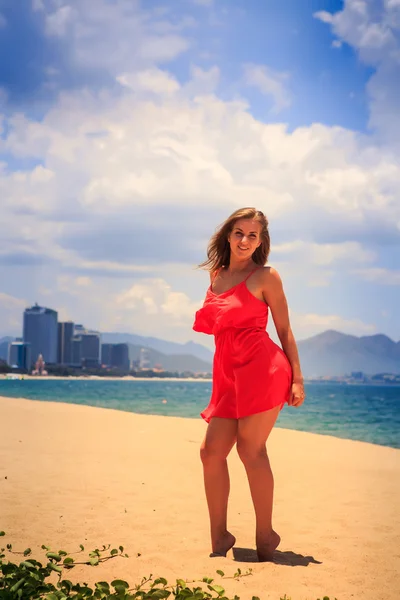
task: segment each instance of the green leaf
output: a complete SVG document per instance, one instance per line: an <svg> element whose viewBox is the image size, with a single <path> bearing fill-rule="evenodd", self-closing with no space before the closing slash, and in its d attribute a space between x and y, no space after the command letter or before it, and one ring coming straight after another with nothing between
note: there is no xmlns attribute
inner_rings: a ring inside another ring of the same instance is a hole
<svg viewBox="0 0 400 600"><path fill-rule="evenodd" d="M100 581L102 582L97 582L95 585L96 589L97 589L102 592L109 594L110 590L110 586L109 586L108 582L106 582Z"/></svg>
<svg viewBox="0 0 400 600"><path fill-rule="evenodd" d="M68 557L64 559L63 564L66 565L72 565L74 563L74 559L72 557Z"/></svg>
<svg viewBox="0 0 400 600"><path fill-rule="evenodd" d="M52 559L58 562L59 561L61 560L61 556L57 553L51 552L47 552L46 555L47 558Z"/></svg>
<svg viewBox="0 0 400 600"><path fill-rule="evenodd" d="M59 596L56 594L52 592L45 596L46 600L59 600Z"/></svg>
<svg viewBox="0 0 400 600"><path fill-rule="evenodd" d="M18 589L25 583L26 579L26 577L24 577L22 578L10 588L10 592L13 593L17 592Z"/></svg>
<svg viewBox="0 0 400 600"><path fill-rule="evenodd" d="M0 537L1 537L6 535L4 531L0 531Z"/></svg>
<svg viewBox="0 0 400 600"><path fill-rule="evenodd" d="M59 550L58 554L61 556L67 556L68 554L67 552L63 550Z"/></svg>
<svg viewBox="0 0 400 600"><path fill-rule="evenodd" d="M260 600L260 598L256 596L252 596L252 600Z"/></svg>
<svg viewBox="0 0 400 600"><path fill-rule="evenodd" d="M120 552L123 553L124 549L124 548L121 544L119 547Z"/></svg>
<svg viewBox="0 0 400 600"><path fill-rule="evenodd" d="M222 586L218 585L212 585L214 586L208 585L207 587L212 591L214 591L220 596L225 593L225 589Z"/></svg>
<svg viewBox="0 0 400 600"><path fill-rule="evenodd" d="M73 587L73 585L71 581L69 580L62 580L59 585L60 589L64 590L65 589L66 589L68 594L69 594Z"/></svg>
<svg viewBox="0 0 400 600"><path fill-rule="evenodd" d="M117 587L122 587L126 589L130 588L129 587L129 583L123 580L116 579L111 582L111 585L114 587L119 586Z"/></svg>
<svg viewBox="0 0 400 600"><path fill-rule="evenodd" d="M56 571L60 573L62 572L62 567L53 563L48 563L46 567L52 570Z"/></svg>
<svg viewBox="0 0 400 600"><path fill-rule="evenodd" d="M85 548L84 547L81 543L80 546L81 551L84 551Z"/></svg>
<svg viewBox="0 0 400 600"><path fill-rule="evenodd" d="M35 568L35 565L30 561L22 561L20 564L21 568L22 566L29 569L30 568Z"/></svg>
<svg viewBox="0 0 400 600"><path fill-rule="evenodd" d="M166 586L168 582L167 581L165 578L161 577L159 577L154 581L154 585L162 584L162 585Z"/></svg>
<svg viewBox="0 0 400 600"><path fill-rule="evenodd" d="M110 553L111 555L112 556L113 556L118 554L118 550L116 549L112 549Z"/></svg>
<svg viewBox="0 0 400 600"><path fill-rule="evenodd" d="M27 555L31 554L31 549L29 548L27 548L23 553L24 556L29 556Z"/></svg>
<svg viewBox="0 0 400 600"><path fill-rule="evenodd" d="M225 575L223 571L221 570L217 570L216 572L222 577L226 576Z"/></svg>
<svg viewBox="0 0 400 600"><path fill-rule="evenodd" d="M202 581L206 583L211 584L214 580L215 579L211 578L203 577Z"/></svg>

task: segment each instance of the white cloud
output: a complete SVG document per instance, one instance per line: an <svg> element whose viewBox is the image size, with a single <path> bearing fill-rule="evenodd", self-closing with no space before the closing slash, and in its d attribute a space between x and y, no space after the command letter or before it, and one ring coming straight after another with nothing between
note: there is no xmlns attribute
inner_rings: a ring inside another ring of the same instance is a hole
<svg viewBox="0 0 400 600"><path fill-rule="evenodd" d="M345 0L343 9L333 14L323 11L315 13L315 17L331 26L334 33L337 37L337 43L345 42L354 48L365 63L374 67L376 71L372 76L367 87L370 101L370 127L385 141L390 143L394 146L399 144L400 134L400 112L398 108L398 99L400 95L400 10L398 0Z"/></svg>
<svg viewBox="0 0 400 600"><path fill-rule="evenodd" d="M368 249L362 247L361 243L353 242L346 242L333 244L319 243L309 243L298 240L288 243L274 245L273 251L278 257L278 261L281 256L286 257L293 257L298 261L309 265L324 266L331 265L336 262L344 263L347 265L350 263L359 263L372 262L377 258L376 253Z"/></svg>
<svg viewBox="0 0 400 600"><path fill-rule="evenodd" d="M132 73L125 73L117 77L117 81L123 85L135 91L144 91L150 93L165 95L173 94L180 90L180 86L176 79L170 74L158 68L153 68Z"/></svg>
<svg viewBox="0 0 400 600"><path fill-rule="evenodd" d="M183 206L202 213L217 207L226 212L249 202L264 209L273 224L301 224L302 232L306 228L310 246L292 237L293 255L318 266L349 258L349 263L374 261L376 255L358 239L373 240L378 235L398 235L395 222L400 222L400 205L398 201L400 166L398 158L368 138L343 129L316 125L300 128L289 133L284 125L264 124L253 118L243 103L222 101L214 95L190 97L184 84L181 91L170 94L174 81L168 73L159 69L134 75L141 84L150 76L159 86L157 97L151 100L128 87L123 95L117 98L85 92L63 95L58 103L39 123L17 115L8 120L8 136L0 142L0 151L19 157L33 157L43 164L26 171L0 174L0 189L5 207L2 217L9 232L14 232L14 250L46 255L65 267L133 275L146 267L145 259L150 239L145 236L139 247L142 260L118 260L111 255L114 244L111 240L107 259L98 252L86 256L71 246L60 245L60 240L80 237L83 244L91 231L99 230L98 245L104 246L103 233L112 218L121 223L136 223L135 210L164 209L165 232L176 226L175 216ZM322 227L329 238L348 236L340 243L320 243L319 234ZM188 221L184 226L190 239L195 239L198 222ZM159 241L179 249L181 235ZM272 247L278 255L290 246ZM10 243L4 241L4 252L11 251ZM193 71L197 83L199 71Z"/></svg>
<svg viewBox="0 0 400 600"><path fill-rule="evenodd" d="M21 335L22 331L21 322L21 315L27 304L25 300L10 295L2 292L0 292L0 303L1 327L0 336L13 335Z"/></svg>
<svg viewBox="0 0 400 600"><path fill-rule="evenodd" d="M71 57L77 66L106 70L115 75L122 72L131 72L152 66L156 63L163 63L174 59L189 48L190 42L182 33L187 29L192 29L196 24L193 18L184 16L176 23L165 19L166 12L158 9L145 10L135 1L116 0L111 3L106 0L71 0L67 3L63 0L34 0L34 9L43 17L47 35L60 37L69 48Z"/></svg>
<svg viewBox="0 0 400 600"><path fill-rule="evenodd" d="M400 286L400 270L392 270L384 268L378 267L371 267L366 269L356 269L352 272L361 279L368 282L372 282L381 285L396 286Z"/></svg>
<svg viewBox="0 0 400 600"><path fill-rule="evenodd" d="M256 87L264 95L272 98L273 102L272 113L278 113L291 105L291 97L287 88L287 84L289 76L288 74L275 71L269 67L264 65L246 64L244 67L244 76L246 85Z"/></svg>
<svg viewBox="0 0 400 600"><path fill-rule="evenodd" d="M192 3L196 5L207 7L210 7L214 5L214 0L191 0Z"/></svg>
<svg viewBox="0 0 400 600"><path fill-rule="evenodd" d="M10 295L0 292L0 304L2 309L12 310L13 309L19 309L26 306L26 301L19 298L14 297Z"/></svg>
<svg viewBox="0 0 400 600"><path fill-rule="evenodd" d="M376 325L367 323L357 318L351 319L347 319L337 314L316 314L312 313L304 314L295 313L291 311L291 322L295 336L299 339L320 333L328 329L332 329L354 335L363 335L376 333Z"/></svg>
<svg viewBox="0 0 400 600"><path fill-rule="evenodd" d="M53 13L48 16L46 20L46 31L48 35L57 36L61 37L66 35L68 28L69 24L73 22L74 18L74 11L72 7L68 5L64 5L59 8Z"/></svg>
<svg viewBox="0 0 400 600"><path fill-rule="evenodd" d="M183 16L177 21L168 21L168 9L144 14L135 3L96 1L68 2L36 1L35 6L47 23L48 33L70 43L74 61L85 68L105 68L119 84L117 92L104 89L97 93L87 90L61 94L53 108L38 121L18 113L5 122L0 151L12 159L0 169L3 232L0 259L6 265L42 263L40 269L33 266L19 273L34 272L30 295L40 288L44 300L62 308L59 313L104 331L120 329L182 341L188 340L194 312L200 306L203 292L192 275L192 266L203 259L207 242L218 222L238 206L253 205L265 210L274 232L271 255L290 277L304 274L300 293L311 287L310 299L326 292L325 301L329 302L329 285L337 274L377 284L394 280L381 263L377 245L399 240L400 206L400 163L393 139L362 135L346 129L315 124L290 131L286 125L264 123L253 117L245 99L230 101L217 97L221 74L216 64L208 70L192 65L188 82L179 80L160 64L183 53L191 43L184 33L196 24ZM379 53L378 71L369 88L373 108L371 120L383 132L394 105L386 91L389 74L394 73L395 57L383 20L378 28L370 28L370 14L361 0L351 8L352 24L365 22L364 33L353 42L366 52L367 46ZM329 327L356 333L370 332L375 327L357 319L342 319L331 306L310 306L308 315L296 315L297 296L291 292L296 330L305 337ZM245 81L267 95L276 113L290 105L289 76L260 65L246 65ZM335 15L318 15L338 32L336 46L349 41L353 33L344 26L349 13L339 21ZM32 160L37 166L12 172L13 159ZM386 114L382 107L389 97L391 109ZM387 1L387 10L394 14L395 4Z"/></svg>

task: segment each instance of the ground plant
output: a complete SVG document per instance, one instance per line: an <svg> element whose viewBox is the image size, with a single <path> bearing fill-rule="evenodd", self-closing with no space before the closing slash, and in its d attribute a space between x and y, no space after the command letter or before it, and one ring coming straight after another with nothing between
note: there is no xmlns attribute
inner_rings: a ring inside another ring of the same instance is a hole
<svg viewBox="0 0 400 600"><path fill-rule="evenodd" d="M200 580L177 579L171 584L163 577L155 577L151 574L142 578L140 582L131 586L126 580L116 579L110 582L99 581L92 585L85 583L74 583L68 579L64 578L64 574L78 565L86 565L90 567L97 567L105 562L119 557L128 558L122 545L118 549L103 545L101 549L92 550L85 556L85 547L81 544L78 551L73 553L62 550L55 551L45 544L41 546L46 558L45 564L31 557L33 552L29 547L23 551L15 551L9 542L5 548L0 548L0 600L83 600L90 599L107 600L111 599L122 600L161 600L169 598L173 600L206 600L210 599L227 600L240 600L240 596L228 597L223 586L216 583L212 577L204 577ZM237 579L252 575L252 568L243 573L239 567L233 575L228 576L221 570L215 571L220 579ZM19 555L23 559L16 562L7 558L6 553L12 558ZM288 596L284 595L278 600L292 600ZM263 600L254 595L251 600ZM316 600L330 600L327 596ZM5 532L0 530L0 537L5 536Z"/></svg>

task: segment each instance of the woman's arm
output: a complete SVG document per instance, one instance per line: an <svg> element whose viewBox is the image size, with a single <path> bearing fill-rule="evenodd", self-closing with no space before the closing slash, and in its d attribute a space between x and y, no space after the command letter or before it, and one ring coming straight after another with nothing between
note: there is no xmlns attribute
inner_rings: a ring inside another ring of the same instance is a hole
<svg viewBox="0 0 400 600"><path fill-rule="evenodd" d="M269 307L273 318L277 333L284 351L291 365L293 377L292 384L298 384L301 389L295 388L293 393L297 393L301 397L303 390L303 378L300 365L300 361L297 346L290 324L288 306L281 279L277 271L273 267L264 268L262 290L263 296Z"/></svg>

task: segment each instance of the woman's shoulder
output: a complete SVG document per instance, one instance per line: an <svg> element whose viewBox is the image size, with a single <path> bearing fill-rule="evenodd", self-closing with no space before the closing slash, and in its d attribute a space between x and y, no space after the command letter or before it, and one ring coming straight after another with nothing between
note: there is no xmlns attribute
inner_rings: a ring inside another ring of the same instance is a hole
<svg viewBox="0 0 400 600"><path fill-rule="evenodd" d="M259 268L259 277L264 280L267 281L275 280L276 281L280 281L281 279L278 271L274 267L267 265Z"/></svg>
<svg viewBox="0 0 400 600"><path fill-rule="evenodd" d="M260 268L259 277L258 282L259 280L260 285L263 289L268 288L268 289L279 288L282 286L282 281L278 270L271 266L265 266Z"/></svg>

